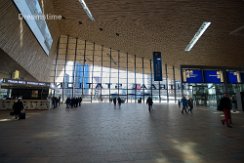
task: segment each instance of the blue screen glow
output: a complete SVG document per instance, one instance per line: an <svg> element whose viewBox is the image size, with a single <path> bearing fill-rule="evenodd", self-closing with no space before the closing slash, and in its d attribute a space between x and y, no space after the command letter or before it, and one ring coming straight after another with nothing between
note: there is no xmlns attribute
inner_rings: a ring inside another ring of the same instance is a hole
<svg viewBox="0 0 244 163"><path fill-rule="evenodd" d="M223 83L224 81L223 76L223 72L218 70L204 70L204 75L206 84L207 83L214 83L218 84L219 83Z"/></svg>
<svg viewBox="0 0 244 163"><path fill-rule="evenodd" d="M232 84L236 84L241 82L240 73L237 71L228 71L226 72L227 78L228 83Z"/></svg>
<svg viewBox="0 0 244 163"><path fill-rule="evenodd" d="M190 69L184 70L183 68L182 72L183 70L183 82L190 83L203 83L203 81L202 70L196 70Z"/></svg>

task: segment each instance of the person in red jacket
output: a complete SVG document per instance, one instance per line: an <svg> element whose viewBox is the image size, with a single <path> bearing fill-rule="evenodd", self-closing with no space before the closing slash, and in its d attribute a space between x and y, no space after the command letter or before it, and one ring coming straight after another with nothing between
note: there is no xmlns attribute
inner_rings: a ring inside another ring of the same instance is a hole
<svg viewBox="0 0 244 163"><path fill-rule="evenodd" d="M228 127L232 128L231 124L232 124L231 116L231 112L230 112L232 108L232 105L231 100L228 94L226 92L223 97L221 99L219 105L219 110L223 111L224 113L224 119L221 120L222 124L225 125L226 123L227 127Z"/></svg>

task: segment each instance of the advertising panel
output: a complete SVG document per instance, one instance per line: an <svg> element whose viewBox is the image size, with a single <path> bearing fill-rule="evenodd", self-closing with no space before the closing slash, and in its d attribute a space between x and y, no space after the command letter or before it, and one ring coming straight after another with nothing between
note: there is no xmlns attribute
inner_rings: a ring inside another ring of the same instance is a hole
<svg viewBox="0 0 244 163"><path fill-rule="evenodd" d="M153 52L153 59L154 75L154 81L162 81L162 65L161 52Z"/></svg>

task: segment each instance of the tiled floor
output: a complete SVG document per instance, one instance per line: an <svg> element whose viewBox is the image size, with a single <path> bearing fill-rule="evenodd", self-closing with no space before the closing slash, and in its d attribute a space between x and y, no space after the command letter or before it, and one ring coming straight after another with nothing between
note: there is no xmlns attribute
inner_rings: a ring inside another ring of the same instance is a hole
<svg viewBox="0 0 244 163"><path fill-rule="evenodd" d="M193 114L181 114L177 105L155 104L151 113L148 112L147 107L143 104L126 104L122 105L121 109L115 108L110 104L83 104L81 108L73 109L59 109L36 113L27 113L27 120L18 120L2 121L3 117L1 115L0 128L0 163L71 163L75 162L80 163L102 163L106 162L131 163L222 163L244 163L244 113L233 113L233 128L228 128L220 123L222 113L212 111L202 108L195 108Z"/></svg>

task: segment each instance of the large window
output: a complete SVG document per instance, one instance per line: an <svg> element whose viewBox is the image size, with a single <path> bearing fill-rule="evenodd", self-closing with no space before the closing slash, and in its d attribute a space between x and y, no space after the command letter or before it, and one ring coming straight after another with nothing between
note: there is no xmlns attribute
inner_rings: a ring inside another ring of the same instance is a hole
<svg viewBox="0 0 244 163"><path fill-rule="evenodd" d="M53 70L50 75L55 86L55 92L56 96L61 96L64 101L68 97L83 97L84 101L91 102L109 102L112 98L120 96L125 102L136 102L140 99L145 102L148 96L152 96L155 102L161 102L169 100L176 100L174 88L175 84L173 78L169 79L164 78L162 82L153 81L152 66L151 60L147 58L142 58L135 55L131 55L120 51L111 49L97 44L66 36L61 36L59 42L59 49L53 66ZM167 73L169 74L173 74L172 67L170 67ZM165 71L164 77L168 76ZM180 87L176 88L180 90Z"/></svg>

